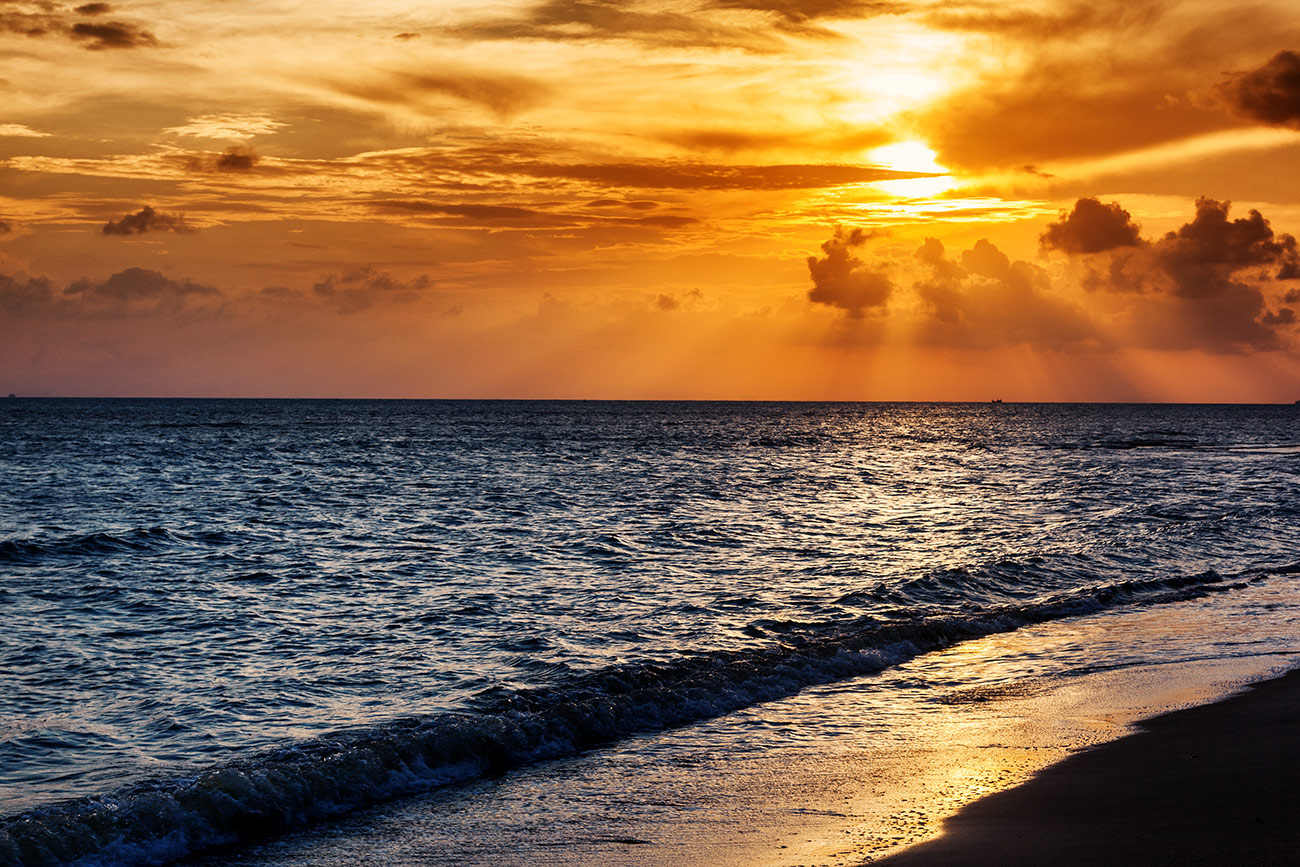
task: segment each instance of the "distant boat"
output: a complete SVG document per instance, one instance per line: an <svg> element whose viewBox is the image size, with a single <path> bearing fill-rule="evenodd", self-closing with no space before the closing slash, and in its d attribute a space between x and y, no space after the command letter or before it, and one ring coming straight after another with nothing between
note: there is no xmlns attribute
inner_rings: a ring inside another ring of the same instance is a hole
<svg viewBox="0 0 1300 867"><path fill-rule="evenodd" d="M1001 404L1003 403L1003 399L999 398L991 399L991 403L996 404ZM1300 404L1300 401L1297 401L1298 404Z"/></svg>

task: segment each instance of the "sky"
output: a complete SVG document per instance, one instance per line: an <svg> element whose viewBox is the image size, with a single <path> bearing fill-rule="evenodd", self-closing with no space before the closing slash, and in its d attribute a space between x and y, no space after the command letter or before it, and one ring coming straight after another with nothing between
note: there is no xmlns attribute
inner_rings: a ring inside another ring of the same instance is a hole
<svg viewBox="0 0 1300 867"><path fill-rule="evenodd" d="M1300 20L1292 1L912 2L908 0L539 0L493 2L144 0L82 3L0 0L0 393L70 396L157 396L1289 402L1300 393Z"/></svg>

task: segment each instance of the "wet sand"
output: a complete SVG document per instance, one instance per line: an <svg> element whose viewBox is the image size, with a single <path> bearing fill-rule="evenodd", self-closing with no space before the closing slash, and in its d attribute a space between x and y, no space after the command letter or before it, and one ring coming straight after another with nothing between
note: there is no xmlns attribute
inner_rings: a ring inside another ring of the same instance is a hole
<svg viewBox="0 0 1300 867"><path fill-rule="evenodd" d="M1173 712L1142 723L1138 733L1075 755L1047 769L1022 786L978 800L945 822L943 836L874 863L888 867L1069 867L1073 865L1180 865L1233 865L1247 867L1300 864L1300 673L1298 669L1215 704Z"/></svg>

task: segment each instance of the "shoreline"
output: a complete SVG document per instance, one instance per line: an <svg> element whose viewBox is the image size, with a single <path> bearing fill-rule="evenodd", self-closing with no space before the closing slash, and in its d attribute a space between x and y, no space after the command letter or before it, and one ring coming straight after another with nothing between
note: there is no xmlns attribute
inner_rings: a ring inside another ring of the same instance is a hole
<svg viewBox="0 0 1300 867"><path fill-rule="evenodd" d="M1300 668L1260 682L1220 701L1163 714L1140 723L1135 733L1081 752L1048 767L1022 785L981 798L944 821L942 836L871 863L884 867L1074 867L1122 864L1160 865L1229 864L1250 867L1294 864L1300 837Z"/></svg>

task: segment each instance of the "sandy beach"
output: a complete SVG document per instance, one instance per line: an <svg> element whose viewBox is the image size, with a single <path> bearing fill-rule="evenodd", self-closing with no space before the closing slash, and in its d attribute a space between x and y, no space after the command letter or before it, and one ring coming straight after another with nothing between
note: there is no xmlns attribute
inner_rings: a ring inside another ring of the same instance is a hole
<svg viewBox="0 0 1300 867"><path fill-rule="evenodd" d="M945 822L943 836L875 863L891 867L989 867L1095 865L1294 865L1300 850L1300 670L1260 683L1221 702L1174 712L1145 721L1138 733L1078 754L1043 771L1026 784L973 803Z"/></svg>

